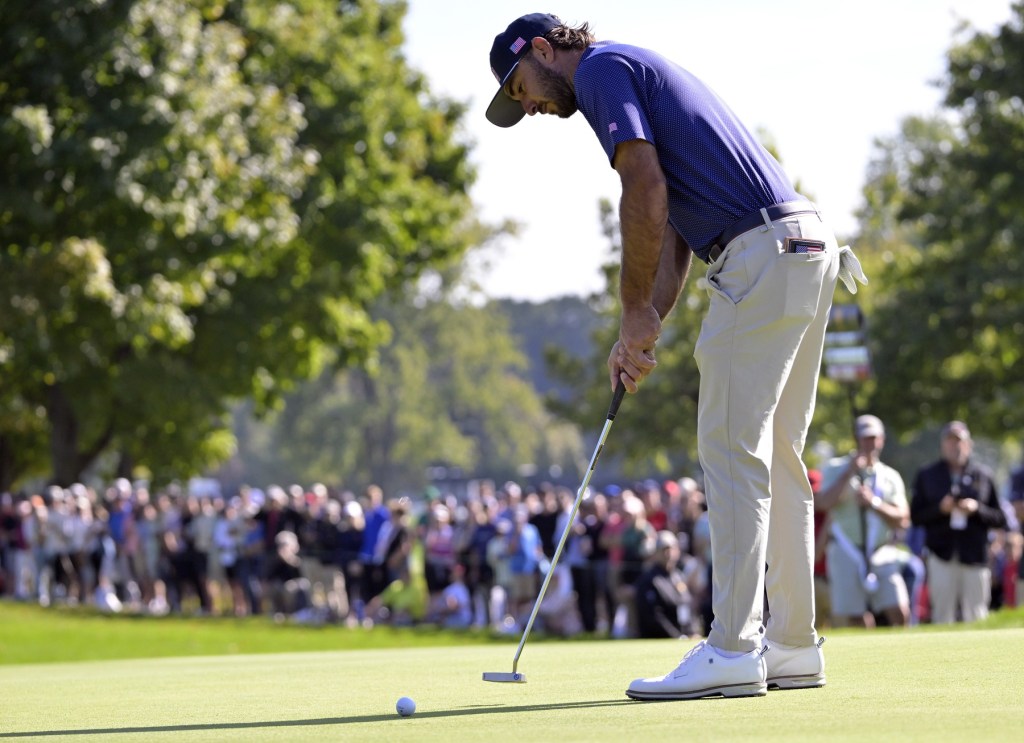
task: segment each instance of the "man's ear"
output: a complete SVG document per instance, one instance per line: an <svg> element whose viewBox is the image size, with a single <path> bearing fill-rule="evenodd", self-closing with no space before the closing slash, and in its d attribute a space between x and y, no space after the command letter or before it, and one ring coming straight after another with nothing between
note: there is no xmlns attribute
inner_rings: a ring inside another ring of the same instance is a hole
<svg viewBox="0 0 1024 743"><path fill-rule="evenodd" d="M531 43L535 56L541 60L546 64L551 64L554 59L555 50L548 40L543 37L538 36L533 38Z"/></svg>

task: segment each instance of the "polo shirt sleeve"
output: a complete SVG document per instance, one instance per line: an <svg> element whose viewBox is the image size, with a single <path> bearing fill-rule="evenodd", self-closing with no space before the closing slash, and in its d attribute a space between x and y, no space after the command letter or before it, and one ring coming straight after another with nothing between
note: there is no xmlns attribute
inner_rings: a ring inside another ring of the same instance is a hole
<svg viewBox="0 0 1024 743"><path fill-rule="evenodd" d="M886 475L891 493L888 500L893 504L909 508L909 503L907 499L905 485L902 478L897 470L887 466L886 469Z"/></svg>
<svg viewBox="0 0 1024 743"><path fill-rule="evenodd" d="M656 73L638 62L614 53L599 53L584 59L578 68L574 79L578 107L594 130L610 161L613 162L616 144L638 138L655 144L650 121L650 107L646 95L647 77Z"/></svg>

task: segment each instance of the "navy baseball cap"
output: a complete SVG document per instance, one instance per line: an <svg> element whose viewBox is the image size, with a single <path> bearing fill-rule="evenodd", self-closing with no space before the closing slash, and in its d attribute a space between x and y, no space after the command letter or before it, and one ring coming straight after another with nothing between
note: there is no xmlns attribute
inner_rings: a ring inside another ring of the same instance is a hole
<svg viewBox="0 0 1024 743"><path fill-rule="evenodd" d="M544 35L553 28L561 25L561 21L553 15L540 13L536 13L523 16L512 22L505 31L496 36L490 52L490 63L491 69L500 86L486 111L487 120L500 127L512 127L524 117L525 112L520 102L514 100L507 96L504 90L505 84L525 54L529 52L533 38Z"/></svg>

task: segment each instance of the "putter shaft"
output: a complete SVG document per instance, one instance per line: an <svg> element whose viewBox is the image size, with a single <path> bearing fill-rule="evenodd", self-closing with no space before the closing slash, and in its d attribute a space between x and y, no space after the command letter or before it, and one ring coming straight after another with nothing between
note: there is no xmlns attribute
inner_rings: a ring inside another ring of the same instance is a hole
<svg viewBox="0 0 1024 743"><path fill-rule="evenodd" d="M540 606L575 520L579 508L592 476L613 422L625 393L625 388L620 380L616 389L600 436L590 461L587 471L579 488L570 514L554 554L516 651L513 663L513 674L517 673L518 662L539 610Z"/></svg>

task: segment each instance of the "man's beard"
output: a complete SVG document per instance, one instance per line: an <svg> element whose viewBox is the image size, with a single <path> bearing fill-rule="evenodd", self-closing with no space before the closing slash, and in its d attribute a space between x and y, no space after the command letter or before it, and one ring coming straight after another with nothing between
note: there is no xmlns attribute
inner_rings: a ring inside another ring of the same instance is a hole
<svg viewBox="0 0 1024 743"><path fill-rule="evenodd" d="M570 83L556 72L530 58L529 63L533 65L537 73L542 92L542 96L550 101L557 110L557 115L562 118L568 118L578 110L574 89Z"/></svg>

